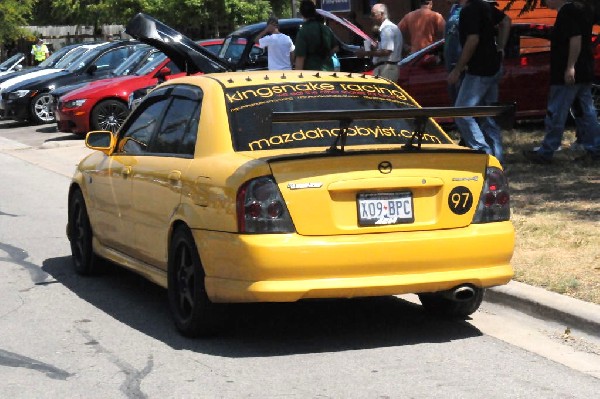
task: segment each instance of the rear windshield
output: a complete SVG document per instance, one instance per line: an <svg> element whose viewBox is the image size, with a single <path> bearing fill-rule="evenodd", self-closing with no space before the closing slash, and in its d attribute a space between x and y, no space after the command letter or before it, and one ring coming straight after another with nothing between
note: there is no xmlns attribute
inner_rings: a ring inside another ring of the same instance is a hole
<svg viewBox="0 0 600 399"><path fill-rule="evenodd" d="M271 112L288 112L334 110L348 111L348 116L352 118L352 110L383 109L400 109L415 106L399 87L382 80L381 83L373 82L358 83L338 82L283 83L251 87L226 89L225 94L235 151L250 151L331 146L340 130L340 121L334 121L271 123ZM346 146L358 145L403 144L409 141L415 129L414 119L370 119L368 120L352 120L349 126ZM436 125L428 121L422 144L452 143L449 137L442 132Z"/></svg>

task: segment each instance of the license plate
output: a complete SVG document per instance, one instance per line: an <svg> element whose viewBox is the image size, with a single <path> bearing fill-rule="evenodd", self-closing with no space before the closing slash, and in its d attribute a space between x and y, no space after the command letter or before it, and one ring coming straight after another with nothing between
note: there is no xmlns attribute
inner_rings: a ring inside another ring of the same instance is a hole
<svg viewBox="0 0 600 399"><path fill-rule="evenodd" d="M359 225L364 226L397 224L414 222L413 205L412 193L407 191L405 192L377 193L360 193L357 198L358 218Z"/></svg>

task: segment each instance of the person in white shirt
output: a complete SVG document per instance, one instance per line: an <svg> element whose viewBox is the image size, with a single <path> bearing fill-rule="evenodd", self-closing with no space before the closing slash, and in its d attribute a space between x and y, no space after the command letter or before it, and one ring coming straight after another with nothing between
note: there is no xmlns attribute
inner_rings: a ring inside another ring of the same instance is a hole
<svg viewBox="0 0 600 399"><path fill-rule="evenodd" d="M264 49L267 48L268 54L268 70L291 70L292 68L295 47L290 37L280 32L279 31L278 19L274 16L270 16L267 22L265 29L258 34L255 39L255 43L260 47Z"/></svg>
<svg viewBox="0 0 600 399"><path fill-rule="evenodd" d="M388 13L387 6L381 3L373 5L371 12L371 18L375 23L379 25L380 42L375 44L374 48L357 50L355 54L359 57L364 56L371 56L375 68L373 74L384 77L396 83L399 77L399 68L398 64L401 59L403 44L403 39L402 34L398 27L388 19Z"/></svg>

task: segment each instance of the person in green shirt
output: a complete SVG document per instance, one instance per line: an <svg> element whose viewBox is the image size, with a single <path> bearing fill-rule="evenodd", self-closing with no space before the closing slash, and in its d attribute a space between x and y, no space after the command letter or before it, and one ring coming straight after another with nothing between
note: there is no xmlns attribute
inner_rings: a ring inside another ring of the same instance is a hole
<svg viewBox="0 0 600 399"><path fill-rule="evenodd" d="M309 0L303 0L300 5L300 12L306 21L299 30L296 37L295 50L295 69L333 71L334 68L332 60L332 56L335 52L335 48L337 47L335 38L331 30L328 26L324 25L322 20L317 13L315 4Z"/></svg>

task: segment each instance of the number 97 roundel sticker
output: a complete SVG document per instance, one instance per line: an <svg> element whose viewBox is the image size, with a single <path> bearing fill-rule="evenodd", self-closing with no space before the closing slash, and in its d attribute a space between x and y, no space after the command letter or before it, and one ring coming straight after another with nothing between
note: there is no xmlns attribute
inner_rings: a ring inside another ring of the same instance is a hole
<svg viewBox="0 0 600 399"><path fill-rule="evenodd" d="M473 204L473 196L471 192L467 187L463 186L458 186L453 188L448 197L448 203L449 207L453 213L460 215L467 213L471 208Z"/></svg>

